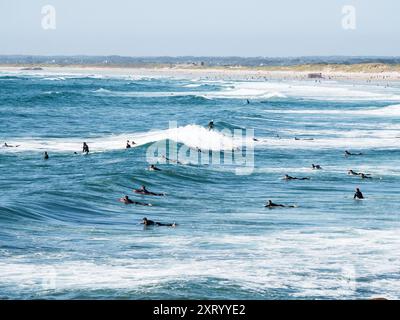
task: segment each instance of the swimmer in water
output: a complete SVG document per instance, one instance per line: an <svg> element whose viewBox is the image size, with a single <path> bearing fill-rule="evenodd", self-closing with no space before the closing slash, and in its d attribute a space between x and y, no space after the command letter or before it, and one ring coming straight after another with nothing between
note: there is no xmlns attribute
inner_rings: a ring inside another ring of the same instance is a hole
<svg viewBox="0 0 400 320"><path fill-rule="evenodd" d="M301 140L308 141L312 141L315 139L311 138L301 138L295 137L294 139L297 141Z"/></svg>
<svg viewBox="0 0 400 320"><path fill-rule="evenodd" d="M49 156L46 150L44 153L44 157L43 155L44 160L48 160L49 158Z"/></svg>
<svg viewBox="0 0 400 320"><path fill-rule="evenodd" d="M161 157L166 160L170 162L177 163L175 164L179 164L181 165L182 163L180 161L172 159L169 158L164 155L161 156Z"/></svg>
<svg viewBox="0 0 400 320"><path fill-rule="evenodd" d="M359 188L356 188L356 191L354 195L353 199L364 199L364 197L362 193Z"/></svg>
<svg viewBox="0 0 400 320"><path fill-rule="evenodd" d="M152 206L152 204L148 204L135 201L131 200L126 194L124 197L119 199L119 201L124 203L125 204L133 204L145 206Z"/></svg>
<svg viewBox="0 0 400 320"><path fill-rule="evenodd" d="M320 170L323 168L321 166L317 164L318 165L312 164L312 169L315 170Z"/></svg>
<svg viewBox="0 0 400 320"><path fill-rule="evenodd" d="M131 147L129 140L127 140L126 149L132 148Z"/></svg>
<svg viewBox="0 0 400 320"><path fill-rule="evenodd" d="M349 170L348 173L348 175L360 175L360 173L358 173L352 170Z"/></svg>
<svg viewBox="0 0 400 320"><path fill-rule="evenodd" d="M211 120L208 125L208 129L210 130L214 129L214 124L213 120Z"/></svg>
<svg viewBox="0 0 400 320"><path fill-rule="evenodd" d="M248 99L246 100L247 104L250 104L250 101Z"/></svg>
<svg viewBox="0 0 400 320"><path fill-rule="evenodd" d="M82 152L88 154L89 152L89 148L87 144L85 143L87 142L83 142L83 145Z"/></svg>
<svg viewBox="0 0 400 320"><path fill-rule="evenodd" d="M276 204L274 203L270 200L268 200L268 202L265 206L265 207L270 208L285 207L290 208L294 208L297 206L286 205L280 204Z"/></svg>
<svg viewBox="0 0 400 320"><path fill-rule="evenodd" d="M364 179L373 178L369 176L371 175L369 174L361 173L361 172L359 173L352 170L349 170L348 173L348 175L353 175L362 176L360 177Z"/></svg>
<svg viewBox="0 0 400 320"><path fill-rule="evenodd" d="M309 180L311 179L307 177L299 178L290 176L286 174L285 175L282 179L285 180L289 181L290 180Z"/></svg>
<svg viewBox="0 0 400 320"><path fill-rule="evenodd" d="M359 156L364 154L362 153L352 153L346 150L345 149L344 155L345 153L345 157L352 156Z"/></svg>
<svg viewBox="0 0 400 320"><path fill-rule="evenodd" d="M142 194L144 195L161 196L165 196L165 194L163 193L156 193L148 191L146 187L143 185L142 184L141 188L132 190L136 193Z"/></svg>
<svg viewBox="0 0 400 320"><path fill-rule="evenodd" d="M149 220L145 217L145 219L144 217L141 224L143 224L145 226L152 226L156 225L157 226L162 226L175 227L178 225L174 222L175 223L171 223L165 224L166 223L155 222L151 220Z"/></svg>
<svg viewBox="0 0 400 320"><path fill-rule="evenodd" d="M15 145L15 146L13 145L9 145L5 142L3 146L4 147L12 148L13 147L19 147L19 145Z"/></svg>
<svg viewBox="0 0 400 320"><path fill-rule="evenodd" d="M162 170L158 168L154 165L153 164L147 169L150 171L162 171Z"/></svg>

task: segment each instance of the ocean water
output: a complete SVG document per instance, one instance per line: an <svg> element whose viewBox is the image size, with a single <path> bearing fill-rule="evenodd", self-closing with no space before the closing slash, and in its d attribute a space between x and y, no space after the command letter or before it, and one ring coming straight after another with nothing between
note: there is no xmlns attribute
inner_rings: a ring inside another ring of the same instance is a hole
<svg viewBox="0 0 400 320"><path fill-rule="evenodd" d="M400 298L400 167L400 87L398 83L384 84L325 81L242 81L156 77L36 73L0 73L0 142L20 147L0 149L0 298L38 299L331 299ZM191 158L181 155L181 164L167 163L160 157L149 158L149 151L155 143L190 150ZM208 155L208 149L222 156L238 149L248 156L245 173L240 163L196 161L196 156ZM164 197L139 196L131 191L143 184L153 191L167 193ZM143 217L166 223L176 222L178 227L144 227L140 223ZM125 205L116 200L126 194L134 200L152 203L152 207ZM297 206L293 208L266 209L263 204L268 200ZM347 169L369 173L373 180L347 175ZM360 187L366 198L362 201L352 200L355 187ZM301 181L282 181L283 174L312 179ZM83 140L87 142L91 150L89 156L80 153ZM363 152L362 156L344 157L344 150ZM158 160L162 171L152 172L147 167ZM127 139L137 142L132 149L124 149ZM215 125L214 131L207 130L206 125L213 118ZM324 170L311 170L311 163L320 164ZM46 161L42 158L43 151L48 151L50 159ZM234 129L243 133L242 138L233 135ZM257 142L250 138L252 128Z"/></svg>

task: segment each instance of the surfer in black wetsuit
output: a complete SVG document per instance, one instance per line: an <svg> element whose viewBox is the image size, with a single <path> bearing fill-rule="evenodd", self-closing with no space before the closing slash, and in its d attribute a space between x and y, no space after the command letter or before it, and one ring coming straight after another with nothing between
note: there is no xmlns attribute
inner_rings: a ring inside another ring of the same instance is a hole
<svg viewBox="0 0 400 320"><path fill-rule="evenodd" d="M146 226L152 226L156 225L157 226L161 226L176 227L176 223L174 223L176 222L172 223L164 224L166 223L155 222L151 220L148 220L145 216L145 219L144 217L141 224L145 225Z"/></svg>
<svg viewBox="0 0 400 320"><path fill-rule="evenodd" d="M359 156L364 154L362 153L352 153L346 150L345 150L344 154L345 152L345 157L350 156Z"/></svg>
<svg viewBox="0 0 400 320"><path fill-rule="evenodd" d="M13 145L9 145L5 142L3 146L4 147L12 148L13 147L19 147L19 145L15 145L15 146Z"/></svg>
<svg viewBox="0 0 400 320"><path fill-rule="evenodd" d="M362 179L372 179L372 177L366 174L362 173L359 174Z"/></svg>
<svg viewBox="0 0 400 320"><path fill-rule="evenodd" d="M177 164L181 164L179 165L183 164L178 160L171 159L167 157L164 155L161 156L161 157L166 160L172 162L176 163Z"/></svg>
<svg viewBox="0 0 400 320"><path fill-rule="evenodd" d="M129 140L127 140L126 149L132 148L131 147Z"/></svg>
<svg viewBox="0 0 400 320"><path fill-rule="evenodd" d="M146 187L143 185L142 184L141 188L137 189L134 189L134 192L145 195L160 196L165 196L165 194L163 193L156 193L148 191Z"/></svg>
<svg viewBox="0 0 400 320"><path fill-rule="evenodd" d="M85 141L83 144L82 152L88 154L89 152L89 148L87 144L86 143Z"/></svg>
<svg viewBox="0 0 400 320"><path fill-rule="evenodd" d="M299 178L290 176L286 174L285 175L283 178L285 180L309 180L311 179L307 177Z"/></svg>
<svg viewBox="0 0 400 320"><path fill-rule="evenodd" d="M306 141L312 141L315 139L313 138L301 138L295 137L294 139L297 141L303 140Z"/></svg>
<svg viewBox="0 0 400 320"><path fill-rule="evenodd" d="M214 129L214 124L213 120L211 120L208 125L208 129L210 130Z"/></svg>
<svg viewBox="0 0 400 320"><path fill-rule="evenodd" d="M43 155L44 160L48 160L49 158L49 156L46 150L44 153L44 157Z"/></svg>
<svg viewBox="0 0 400 320"><path fill-rule="evenodd" d="M154 165L153 164L151 165L150 166L148 170L151 171L162 171L162 170L158 168Z"/></svg>
<svg viewBox="0 0 400 320"><path fill-rule="evenodd" d="M153 206L150 204L143 203L135 201L134 201L130 199L129 198L126 194L124 197L119 199L119 201L124 203L125 204L133 204L147 206Z"/></svg>
<svg viewBox="0 0 400 320"><path fill-rule="evenodd" d="M247 100L247 104L250 104L250 102L247 98L246 102Z"/></svg>
<svg viewBox="0 0 400 320"><path fill-rule="evenodd" d="M356 191L354 195L353 199L364 199L364 197L362 193L359 188L356 188Z"/></svg>
<svg viewBox="0 0 400 320"><path fill-rule="evenodd" d="M360 175L360 173L358 173L352 170L349 170L348 173L348 175Z"/></svg>
<svg viewBox="0 0 400 320"><path fill-rule="evenodd" d="M264 206L268 208L284 207L291 208L295 208L295 206L290 205L276 204L271 201L271 200L268 200L268 203Z"/></svg>
<svg viewBox="0 0 400 320"><path fill-rule="evenodd" d="M317 164L318 165L312 164L312 169L316 170L320 170L323 168L321 166Z"/></svg>

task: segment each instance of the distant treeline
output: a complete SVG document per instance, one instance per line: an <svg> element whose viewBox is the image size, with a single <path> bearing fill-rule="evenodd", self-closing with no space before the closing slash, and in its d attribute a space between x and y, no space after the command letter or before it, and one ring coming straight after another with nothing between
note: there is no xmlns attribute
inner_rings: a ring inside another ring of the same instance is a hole
<svg viewBox="0 0 400 320"><path fill-rule="evenodd" d="M186 64L198 66L247 66L251 67L268 66L290 66L310 64L336 64L347 65L367 63L394 64L400 64L400 57L348 57L344 56L304 57L285 57L279 58L257 57L194 57L190 56L172 57L145 57L109 56L40 56L18 55L0 55L0 64L19 65L68 65L125 66L154 65L173 65Z"/></svg>

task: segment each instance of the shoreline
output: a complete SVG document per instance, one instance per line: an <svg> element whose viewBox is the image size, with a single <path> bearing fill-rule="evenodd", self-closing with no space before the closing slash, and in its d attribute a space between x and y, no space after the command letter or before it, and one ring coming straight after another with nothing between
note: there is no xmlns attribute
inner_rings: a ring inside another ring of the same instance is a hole
<svg viewBox="0 0 400 320"><path fill-rule="evenodd" d="M313 81L318 80L364 81L371 82L381 82L400 81L400 67L396 65L395 66L381 65L373 67L364 65L326 65L322 66L316 65L308 65L276 67L197 67L184 65L170 66L109 66L79 65L57 66L23 65L0 65L0 72L32 74L83 74L88 75L95 74L107 76L144 76L155 77L159 76L183 78L199 78L213 80L305 80ZM323 78L308 78L311 73L320 73Z"/></svg>

